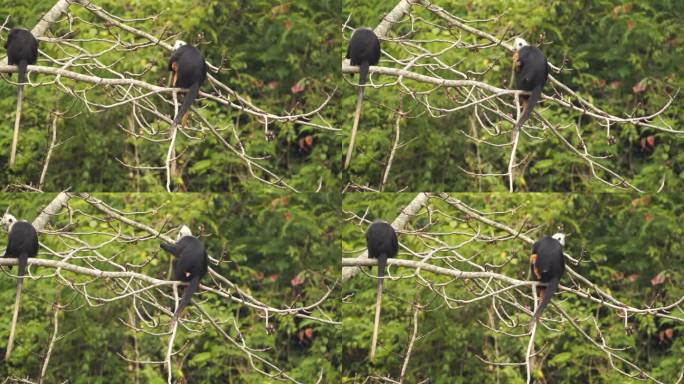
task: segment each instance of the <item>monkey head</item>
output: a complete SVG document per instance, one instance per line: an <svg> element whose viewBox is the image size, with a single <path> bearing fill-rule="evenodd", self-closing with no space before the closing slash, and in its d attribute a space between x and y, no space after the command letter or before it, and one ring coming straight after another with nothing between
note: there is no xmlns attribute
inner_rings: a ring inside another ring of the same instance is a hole
<svg viewBox="0 0 684 384"><path fill-rule="evenodd" d="M182 40L176 40L174 44L173 49L176 50L185 45L188 43Z"/></svg>
<svg viewBox="0 0 684 384"><path fill-rule="evenodd" d="M566 235L563 233L557 233L553 235L552 238L556 240L563 246L565 245L565 239Z"/></svg>
<svg viewBox="0 0 684 384"><path fill-rule="evenodd" d="M513 46L515 51L518 51L525 46L527 46L529 45L527 41L522 38L518 37L514 39L514 44Z"/></svg>
<svg viewBox="0 0 684 384"><path fill-rule="evenodd" d="M0 225L8 231L10 231L12 227L17 221L17 219L12 215L8 213L5 213L0 221Z"/></svg>
<svg viewBox="0 0 684 384"><path fill-rule="evenodd" d="M185 225L183 225L180 230L177 237L177 241L186 236L193 236L189 227Z"/></svg>

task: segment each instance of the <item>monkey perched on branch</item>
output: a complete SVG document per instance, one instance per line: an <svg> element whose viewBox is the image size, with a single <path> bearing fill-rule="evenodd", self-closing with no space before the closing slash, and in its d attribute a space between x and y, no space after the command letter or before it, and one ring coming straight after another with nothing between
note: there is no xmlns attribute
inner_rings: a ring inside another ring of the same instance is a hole
<svg viewBox="0 0 684 384"><path fill-rule="evenodd" d="M544 237L533 244L533 253L530 258L532 274L535 280L548 284L546 287L538 287L537 290L539 297L539 305L533 316L534 321L538 321L544 308L548 305L552 297L557 290L560 283L560 279L565 270L565 266L562 246L565 244L565 235L561 233L557 233L550 237Z"/></svg>
<svg viewBox="0 0 684 384"><path fill-rule="evenodd" d="M374 258L378 260L378 278L376 300L376 307L373 332L370 357L372 362L375 357L381 308L383 279L388 258L394 258L398 252L398 242L395 230L388 222L376 221L370 225L366 233L366 239L369 258Z"/></svg>
<svg viewBox="0 0 684 384"><path fill-rule="evenodd" d="M23 284L23 278L26 272L28 258L34 258L37 254L39 247L38 237L35 229L32 224L24 221L19 221L13 216L6 213L2 218L0 224L8 230L8 242L4 257L13 257L18 259L18 273L16 289L15 304L10 331L9 339L6 350L5 361L9 360L13 347L13 343L15 335L21 297L21 292Z"/></svg>
<svg viewBox="0 0 684 384"><path fill-rule="evenodd" d="M4 46L7 50L7 60L9 65L16 65L18 68L18 81L17 96L16 113L9 165L11 169L14 166L18 141L18 136L21 117L23 93L23 85L26 81L27 66L35 64L37 60L38 50L38 42L29 30L14 28L9 33L8 38Z"/></svg>

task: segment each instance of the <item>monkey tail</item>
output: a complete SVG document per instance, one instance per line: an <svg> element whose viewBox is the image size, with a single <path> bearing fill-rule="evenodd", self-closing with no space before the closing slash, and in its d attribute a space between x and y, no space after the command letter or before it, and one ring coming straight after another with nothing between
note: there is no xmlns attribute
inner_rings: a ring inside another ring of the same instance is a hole
<svg viewBox="0 0 684 384"><path fill-rule="evenodd" d="M189 110L192 104L197 97L199 92L200 87L200 83L195 83L191 85L188 91L185 95L183 102L179 111L174 120L174 125L178 125L181 120L184 116Z"/></svg>
<svg viewBox="0 0 684 384"><path fill-rule="evenodd" d="M18 71L18 78L17 97L14 128L10 154L10 160L9 164L10 168L14 167L18 142L18 138L21 118L23 91L23 86L26 81L27 61L22 60L17 63Z"/></svg>
<svg viewBox="0 0 684 384"><path fill-rule="evenodd" d="M533 109L538 101L540 100L542 92L542 85L539 85L533 89L527 103L527 106L523 112L523 113L516 125L516 129L519 129L523 124L530 116Z"/></svg>
<svg viewBox="0 0 684 384"><path fill-rule="evenodd" d="M18 279L23 280L27 266L28 262L28 256L27 254L23 254L18 257Z"/></svg>
<svg viewBox="0 0 684 384"><path fill-rule="evenodd" d="M381 309L382 295L383 279L387 262L387 256L383 254L378 257L378 279L377 286L376 307L372 340L370 358L372 362L375 358L380 317Z"/></svg>
<svg viewBox="0 0 684 384"><path fill-rule="evenodd" d="M366 83L370 65L367 61L363 61L360 65L360 70L359 85L363 85Z"/></svg>
<svg viewBox="0 0 684 384"><path fill-rule="evenodd" d="M535 312L533 317L534 321L538 321L544 308L548 305L552 297L557 290L560 282L560 277L552 279L548 282L546 287L544 290L544 297L541 303Z"/></svg>
<svg viewBox="0 0 684 384"><path fill-rule="evenodd" d="M26 60L22 60L17 63L18 71L18 77L19 87L22 87L25 82L26 82L26 78L27 68L28 64Z"/></svg>
<svg viewBox="0 0 684 384"><path fill-rule="evenodd" d="M190 303L193 293L198 290L201 276L196 274L191 280L189 284L185 289L180 303L174 315L174 321L177 321L184 308Z"/></svg>
<svg viewBox="0 0 684 384"><path fill-rule="evenodd" d="M18 271L19 269L16 288L15 303L14 309L8 342L5 357L5 361L8 361L11 355L13 348L13 344L16 333L16 326L18 318L19 311L21 298L21 294L23 283L23 279L26 271L28 255L27 254L23 254L18 256Z"/></svg>

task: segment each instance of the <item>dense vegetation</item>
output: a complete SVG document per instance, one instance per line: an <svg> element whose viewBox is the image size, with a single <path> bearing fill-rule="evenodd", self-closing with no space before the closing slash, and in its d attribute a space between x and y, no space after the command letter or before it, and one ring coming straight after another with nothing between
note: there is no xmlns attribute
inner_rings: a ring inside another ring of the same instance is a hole
<svg viewBox="0 0 684 384"><path fill-rule="evenodd" d="M203 230L202 238L212 256L225 262L211 267L255 298L276 308L298 307L315 303L337 279L340 247L336 227L340 212L333 194L303 194L292 196L262 192L249 195L179 194L100 194L95 196L122 212L138 212L127 217L160 230L166 222L166 231L185 222L196 232ZM144 307L150 317L143 322L134 315L132 297L109 302L98 302L91 297L112 297L119 293L125 280L99 279L66 271L57 277L53 268L30 267L33 278L25 280L17 337L11 360L0 365L0 377L28 378L37 382L53 328L53 305L58 298L65 308L60 311L58 338L53 348L44 382L101 383L166 383L166 373L161 364L136 364L126 360L164 361L169 317L140 301L146 298L143 293L136 304L138 312ZM244 337L245 343L299 381L309 382L310 378L323 375L325 382L338 382L336 326L289 315L270 314L266 323L265 313L205 291L195 299L233 337ZM180 326L176 340L178 355L174 357L174 376L186 382L259 383L274 382L252 369L243 352L224 340L208 322ZM120 239L90 252L82 250L69 263L111 271L118 270L108 263L87 258L97 252L130 270L163 280L168 273L170 257L159 249L159 239L150 238L133 242ZM65 231L90 244L101 244L112 237L104 234L121 232L124 236L145 236L144 232L107 217L78 198L71 198L74 222L69 227L67 211L53 218L47 229ZM10 203L12 212L20 218L33 220L55 195L1 194L0 209L3 213ZM0 307L5 308L0 325L3 357L14 300L15 280L4 267L0 280ZM40 235L41 243L58 253L78 243L48 232ZM333 293L312 315L337 318L338 297ZM164 306L173 306L173 301L156 295ZM214 280L207 275L202 284L216 287ZM42 249L39 258L58 259ZM77 290L91 294L90 306ZM198 316L191 306L187 315L188 321ZM6 238L4 234L0 239L0 250L6 247ZM90 284L73 288L67 282ZM143 328L135 333L127 324ZM238 326L242 336L236 334L233 325ZM163 291L170 295L170 286Z"/></svg>
<svg viewBox="0 0 684 384"><path fill-rule="evenodd" d="M552 71L552 75L598 107L617 116L641 116L656 113L684 84L684 38L681 32L681 20L684 16L684 2L676 0L596 1L518 1L496 0L471 1L445 0L433 2L456 16L472 22L468 25L498 37L523 35L532 45L543 41L542 49L551 63L564 68L562 74ZM467 108L436 118L427 113L424 99L428 93L433 107L454 108L464 101L460 93L403 78L403 86L397 85L395 76L372 76L376 84L389 84L381 88L368 89L349 180L354 185L379 187L395 134L396 111L403 101L400 142L385 190L499 191L509 189L505 177L476 177L466 173L500 174L506 172L510 151L511 125L492 113L486 121L482 107L478 112L489 130L473 128L473 108ZM608 157L598 161L611 168L641 189L655 191L666 178L664 191L679 191L682 187L684 156L680 150L684 135L654 130L628 124L612 124L609 134L599 122L547 100L537 110L559 128L561 135L581 151L582 147L573 126L577 124L590 154ZM413 5L411 18L393 26L388 37L412 41L403 45L391 40L381 42L385 54L379 65L400 69L420 54L435 53L445 63L453 66L453 70L432 71L413 66L410 70L425 75L462 79L459 74L499 87L508 88L511 74L510 52L496 46L485 49L450 47L454 42L485 45L490 42L454 27L449 29L444 21L419 5ZM515 190L528 191L601 191L614 189L596 180L586 162L571 151L549 130L528 129L521 137L517 158L520 163ZM365 26L376 27L397 2L344 1L343 19L350 17L348 25L352 28ZM680 131L684 109L680 94L657 124ZM345 132L350 132L356 92L352 84L346 84L340 104L345 112ZM494 142L498 147L478 143L467 136ZM599 174L612 183L618 180L598 170ZM406 88L427 93L407 95ZM544 93L552 95L554 90L548 83ZM345 45L352 32L347 29L344 34ZM345 135L343 148L347 147L349 137ZM430 55L418 62L430 62ZM403 61L394 64L388 57ZM642 140L654 140L653 146Z"/></svg>
<svg viewBox="0 0 684 384"><path fill-rule="evenodd" d="M231 90L206 81L201 91L213 95L195 102L189 127L177 136L179 175L172 179L174 194L166 194L165 164L173 106L171 93L99 84L32 72L25 96L16 167L8 168L15 111L16 75L0 74L0 208L31 222L61 190L89 192L117 210L111 218L76 193L40 234L41 258L109 271L134 271L159 280L169 277L171 257L159 249L160 237L115 217L117 213L171 237L183 222L200 234L215 262L209 266L230 282L209 275L201 282L212 289L196 295L177 334L172 362L174 383L281 383L275 368L251 360L232 337L300 383L525 383L531 291L525 284L487 295L501 280L461 278L408 267L388 268L376 362L369 361L377 269L365 267L346 280L339 259L356 257L365 250L364 231L373 219L395 220L420 191L447 191L474 209L466 214L437 194L400 229L400 258L452 270L490 272L527 281L531 246L524 236L535 239L562 229L567 235L568 265L581 276L565 274L560 291L535 334L534 383L639 383L617 369L671 383L684 376L683 303L653 315L635 310L672 304L684 298L684 173L682 89L684 85L684 0L433 1L469 26L507 41L519 34L542 49L551 63L564 69L550 74L602 111L621 117L651 115L675 98L652 123L669 129L658 130L634 123L609 124L562 105L560 100L545 100L534 110L559 131L556 135L535 116L523 131L517 150L515 191L531 193L505 194L509 159L514 100L510 95L442 114L469 102L467 88L451 88L388 74L371 75L350 170L341 171L356 101L358 75L342 74L340 65L353 28L376 27L401 0L279 0L94 0L112 19L105 21L73 0L68 15L61 15L41 39L38 65L110 79L120 77L167 87L169 49L153 41L156 37L172 45L177 38L197 46L216 70L209 73ZM98 278L66 269L32 266L24 287L18 331L11 360L0 364L0 381L39 382L46 356L51 356L43 382L96 383L164 383L172 287L163 285L106 301L141 282L120 278ZM396 21L382 40L382 67L452 80L469 79L506 89L511 87L511 52L496 43L449 24L415 1L410 14ZM59 0L0 2L0 44L11 27L32 28ZM4 353L15 295L15 269L0 267L0 357ZM614 353L644 369L642 373L615 358L612 363L596 344L604 342ZM319 301L331 288L333 293L308 312L281 313ZM514 235L476 218L477 214L521 232ZM630 306L628 320L602 293ZM628 184L658 195L615 193ZM118 21L154 37L148 38L116 26ZM328 104L306 118L275 120L317 110L330 97ZM587 158L618 173L590 167ZM0 253L7 246L5 232L0 230ZM544 94L557 95L549 82ZM401 136L393 153L397 126ZM56 318L60 329L52 344ZM17 193L37 189L46 194Z"/></svg>
<svg viewBox="0 0 684 384"><path fill-rule="evenodd" d="M485 364L483 360L499 363L524 363L529 317L510 304L513 297L529 308L531 301L503 292L497 294L495 313L492 298L470 303L451 302L452 308L447 307L442 294L457 300L468 300L480 295L492 281L456 279L423 271L417 279L412 268L391 268L390 274L394 279L386 280L376 364L368 362L376 281L366 274L376 274L375 268L362 272L344 283L342 296L348 298L341 306L344 336L342 340L343 382L360 382L368 376L398 379L413 330L413 307L421 305L417 335L404 382L459 383L525 383L525 366ZM478 211L535 239L554 233L561 227L568 233L565 251L580 261L579 265L567 262L571 268L622 302L638 308L656 307L676 302L684 296L682 221L684 210L681 197L664 195L640 197L616 194L579 195L537 194L453 194L459 199ZM399 240L404 249L400 250L399 258L418 260L432 250L430 264L467 271L494 271L514 278L525 279L529 270L530 245L470 218L438 199L431 198L429 216L424 209L412 218ZM646 315L630 316L626 327L620 312L568 292L562 292L553 301L566 311L590 337L616 348L625 348L617 353L633 362L664 383L674 383L681 372L684 353L684 325L681 321ZM541 367L533 373L540 383L635 383L613 369L605 355L564 319L550 305L547 316L551 318L537 329L536 342ZM350 194L343 199L344 216L360 215L369 220L382 219L393 220L416 194L384 194L371 195ZM363 233L367 227L357 219L346 221L341 234L344 257L355 257L365 246ZM595 292L566 273L560 284L567 286L578 284L589 294ZM682 320L684 314L680 304L669 313ZM503 322L498 316L510 316L513 321ZM499 237L499 241L486 241L487 236ZM615 360L618 367L629 371L625 365ZM479 233L480 239L470 237Z"/></svg>
<svg viewBox="0 0 684 384"><path fill-rule="evenodd" d="M133 27L155 36L163 36L172 46L176 37L199 46L208 62L221 67L220 73L209 73L263 110L279 116L314 111L335 90L339 61L334 49L339 43L339 3L335 1L298 2L277 4L267 0L244 1L205 0L188 2L157 0L134 1L104 0L95 3ZM28 185L37 186L51 139L52 111L60 111L66 115L57 121L57 143L42 190L55 191L70 187L90 191L159 191L164 189L164 170L137 170L121 165L162 166L169 142L151 142L135 135L145 132L132 127L132 106L129 102L111 109L88 111L81 101L51 81L54 76L32 75L31 80L45 82L41 86L27 87L16 169L5 173L10 150L0 152L0 185ZM299 190L336 190L339 141L334 131L297 125L292 122L268 122L268 133L256 117L204 99L195 107L207 121L217 126L223 138L236 147L244 146L246 153ZM111 27L77 4L72 4L69 9L74 18L73 31L67 35L70 19L63 17L49 29L49 37L67 36L71 43L97 54L96 59L120 73L157 85L166 85L169 51L116 27ZM220 191L243 190L263 186L248 171L244 161L222 144L209 130L190 131L193 141L181 134L177 145L185 190L192 191ZM32 28L56 0L32 0L0 4L0 15L11 15L6 27ZM0 87L0 113L3 123L0 132L0 148L10 148L14 116L16 87L3 80ZM105 104L120 96L101 86L62 79L63 84L75 91L89 90L88 101ZM57 60L77 51L72 47L41 41L40 50ZM311 153L299 153L296 140L300 133L312 133L314 141ZM168 131L168 123L156 122L158 116L140 110L136 112L153 125L148 130ZM127 43L143 45L134 51L107 50L118 37ZM311 120L317 124L334 123L332 104ZM169 116L173 109L158 98L151 100ZM40 55L38 65L59 66ZM95 75L111 78L117 76L105 70L97 70ZM212 93L213 87L206 82L202 90ZM201 121L195 118L189 127L196 128ZM73 71L79 72L79 67L69 67Z"/></svg>

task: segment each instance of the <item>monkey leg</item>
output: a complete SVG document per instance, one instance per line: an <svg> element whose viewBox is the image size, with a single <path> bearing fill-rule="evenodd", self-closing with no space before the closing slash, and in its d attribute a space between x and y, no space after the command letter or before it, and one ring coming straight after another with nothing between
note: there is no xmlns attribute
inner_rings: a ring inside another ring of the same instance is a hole
<svg viewBox="0 0 684 384"><path fill-rule="evenodd" d="M518 71L521 65L521 63L519 60L519 56L518 52L515 52L512 57L513 65L513 66L516 71Z"/></svg>
<svg viewBox="0 0 684 384"><path fill-rule="evenodd" d="M183 128L187 128L189 117L190 113L188 112L183 116L182 120L182 124Z"/></svg>
<svg viewBox="0 0 684 384"><path fill-rule="evenodd" d="M175 88L177 83L178 70L178 66L177 62L174 61L171 66L171 68L173 72L173 80L172 84Z"/></svg>
<svg viewBox="0 0 684 384"><path fill-rule="evenodd" d="M538 291L539 305L543 304L541 303L543 302L545 289L543 288L539 288Z"/></svg>
<svg viewBox="0 0 684 384"><path fill-rule="evenodd" d="M530 262L532 267L532 270L537 280L540 280L541 278L541 272L535 265L537 259L537 255L536 254L532 254L530 258Z"/></svg>

